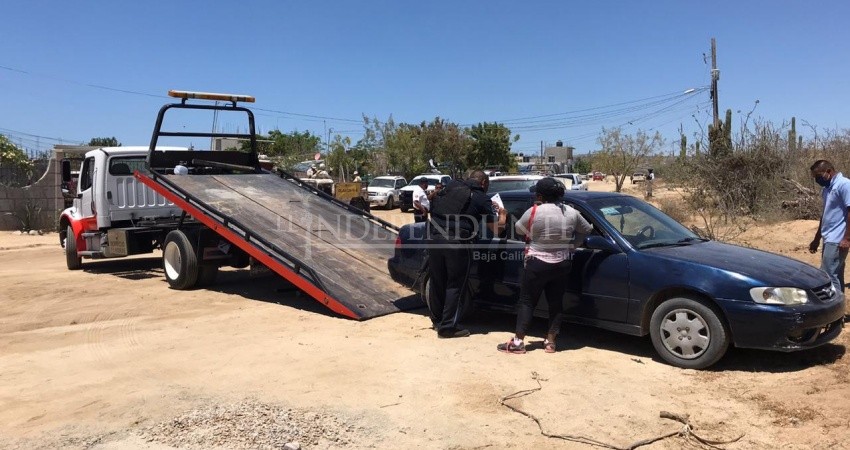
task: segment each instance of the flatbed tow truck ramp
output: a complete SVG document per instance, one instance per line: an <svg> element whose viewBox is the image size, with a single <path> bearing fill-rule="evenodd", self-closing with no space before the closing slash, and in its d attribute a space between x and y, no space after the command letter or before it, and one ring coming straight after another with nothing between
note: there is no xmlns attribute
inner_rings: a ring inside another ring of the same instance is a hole
<svg viewBox="0 0 850 450"><path fill-rule="evenodd" d="M169 132L161 131L162 118L166 110L173 108L204 109L225 108L249 113L251 135L237 135L254 143L253 116L248 109L237 107L233 96L221 100L232 101L232 106L186 104L186 98L212 98L188 96L179 104L166 105L161 109L150 148L146 170L135 171L134 177L185 211L179 223L187 223L183 247L169 247L170 243L181 243L180 239L166 239L163 248L167 277L169 270L169 255L178 255L171 259L173 267L185 268L185 246L193 253L199 267L213 263L216 251L202 245L192 245L199 233L211 230L228 242L211 248L226 252L228 244L235 246L338 314L355 319L365 319L424 306L413 292L392 280L387 269L387 261L393 254L397 233L396 227L317 190L285 172L273 173L260 168L256 152L226 151L155 151L158 136L214 136L238 137L233 134Z"/></svg>

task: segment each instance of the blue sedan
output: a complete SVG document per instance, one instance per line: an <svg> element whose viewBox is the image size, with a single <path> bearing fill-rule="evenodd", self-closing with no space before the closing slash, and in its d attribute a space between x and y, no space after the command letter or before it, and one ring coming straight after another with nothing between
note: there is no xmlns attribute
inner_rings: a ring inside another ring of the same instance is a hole
<svg viewBox="0 0 850 450"><path fill-rule="evenodd" d="M791 351L819 346L836 338L843 327L844 296L833 288L827 273L800 261L767 252L704 239L651 205L632 196L614 193L571 191L563 198L594 225L594 231L575 255L568 290L563 299L566 320L638 336L650 335L652 343L662 359L678 367L699 369L711 366L723 356L730 344L743 348ZM467 315L476 307L515 313L523 264L524 236L516 234L513 224L533 202L533 194L526 191L508 191L499 193L508 211L508 222L503 235L483 239L471 248L469 288L462 302L462 314ZM421 293L425 302L430 302L424 223L406 225L401 228L394 256L388 262L390 273L395 280ZM536 315L546 316L546 302L541 302Z"/></svg>

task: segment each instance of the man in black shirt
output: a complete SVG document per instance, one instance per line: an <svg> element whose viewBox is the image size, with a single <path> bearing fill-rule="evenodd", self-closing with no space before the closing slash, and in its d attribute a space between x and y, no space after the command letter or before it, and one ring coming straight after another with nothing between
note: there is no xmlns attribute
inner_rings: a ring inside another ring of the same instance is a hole
<svg viewBox="0 0 850 450"><path fill-rule="evenodd" d="M464 337L469 335L469 331L458 327L459 302L466 285L470 262L470 248L482 235L484 228L488 228L493 234L497 234L504 228L507 212L494 204L486 194L489 184L489 178L482 170L475 170L466 181L452 181L432 200L431 211L431 218L428 225L430 244L429 250L430 302L429 308L432 322L440 338Z"/></svg>

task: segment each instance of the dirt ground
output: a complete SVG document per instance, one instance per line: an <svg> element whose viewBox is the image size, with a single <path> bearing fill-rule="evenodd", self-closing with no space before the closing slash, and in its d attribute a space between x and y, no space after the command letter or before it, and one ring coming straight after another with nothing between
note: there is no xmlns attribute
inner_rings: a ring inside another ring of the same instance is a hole
<svg viewBox="0 0 850 450"><path fill-rule="evenodd" d="M618 447L683 429L681 423L659 417L661 410L688 416L694 431L702 438L718 441L741 439L718 447L733 449L850 448L850 356L844 355L850 339L847 329L835 342L813 350L789 354L733 349L713 369L700 371L678 369L659 362L648 338L637 338L577 325L565 325L556 354L533 351L521 356L500 354L494 346L511 335L513 316L481 313L468 325L474 334L466 339L437 340L423 309L357 322L332 315L313 300L288 290L275 278L252 278L246 270L227 270L210 290L170 291L156 256L84 263L84 271L67 272L57 235L23 236L2 232L0 236L0 448L168 449L173 448L280 448L287 441L299 441L303 448L585 448L590 439ZM751 228L738 241L815 264L818 258L805 250L818 223L799 221ZM692 438L672 437L642 448L706 448ZM501 397L528 390L505 403L537 418L545 434L575 437L572 441L543 436L535 421L499 403ZM412 220L411 215L395 211L377 213L396 224ZM657 183L656 200L676 194ZM591 182L590 190L612 190L613 183ZM541 338L544 324L538 321L530 336Z"/></svg>

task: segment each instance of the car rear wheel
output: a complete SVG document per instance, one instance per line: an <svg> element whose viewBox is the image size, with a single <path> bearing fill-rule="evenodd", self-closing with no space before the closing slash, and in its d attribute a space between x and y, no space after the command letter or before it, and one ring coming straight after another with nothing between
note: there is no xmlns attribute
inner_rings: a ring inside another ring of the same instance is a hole
<svg viewBox="0 0 850 450"><path fill-rule="evenodd" d="M705 301L683 297L676 297L661 303L652 314L650 325L650 334L653 345L661 358L672 365L683 368L702 369L713 365L726 353L730 340L729 333L721 318L721 314L715 306Z"/></svg>
<svg viewBox="0 0 850 450"><path fill-rule="evenodd" d="M164 241L163 248L163 264L165 275L170 287L177 290L183 290L190 289L196 285L199 273L199 268L196 250L191 240L182 230L173 230L168 233Z"/></svg>
<svg viewBox="0 0 850 450"><path fill-rule="evenodd" d="M474 312L474 303L472 299L468 288L464 290L461 296L458 307L458 322L463 321L471 318ZM423 284L422 298L428 307L429 311L433 311L432 305L431 286L431 281L427 275ZM442 315L442 312L437 313Z"/></svg>

